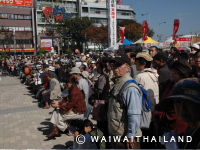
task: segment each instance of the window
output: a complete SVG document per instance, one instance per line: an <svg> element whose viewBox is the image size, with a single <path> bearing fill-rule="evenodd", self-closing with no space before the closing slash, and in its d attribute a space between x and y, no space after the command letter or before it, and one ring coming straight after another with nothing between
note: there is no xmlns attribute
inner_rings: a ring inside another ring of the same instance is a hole
<svg viewBox="0 0 200 150"><path fill-rule="evenodd" d="M18 15L15 15L15 19L18 19Z"/></svg>
<svg viewBox="0 0 200 150"><path fill-rule="evenodd" d="M83 7L82 10L82 12L86 13L87 12L88 14L88 8L87 7Z"/></svg>
<svg viewBox="0 0 200 150"><path fill-rule="evenodd" d="M7 19L8 18L8 14L0 14L0 18Z"/></svg>
<svg viewBox="0 0 200 150"><path fill-rule="evenodd" d="M0 40L0 45L3 45L4 41L2 40Z"/></svg>
<svg viewBox="0 0 200 150"><path fill-rule="evenodd" d="M18 15L18 19L24 19L24 16L22 15Z"/></svg>
<svg viewBox="0 0 200 150"><path fill-rule="evenodd" d="M19 31L19 27L15 27L15 30L18 31Z"/></svg>
<svg viewBox="0 0 200 150"><path fill-rule="evenodd" d="M24 31L24 27L19 27L19 31Z"/></svg>
<svg viewBox="0 0 200 150"><path fill-rule="evenodd" d="M12 14L8 14L8 19L14 19L14 15Z"/></svg>

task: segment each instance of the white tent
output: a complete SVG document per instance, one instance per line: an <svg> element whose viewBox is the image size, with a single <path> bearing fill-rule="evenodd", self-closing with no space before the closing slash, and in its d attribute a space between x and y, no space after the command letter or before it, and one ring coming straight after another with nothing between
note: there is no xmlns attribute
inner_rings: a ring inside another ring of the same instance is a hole
<svg viewBox="0 0 200 150"><path fill-rule="evenodd" d="M111 47L105 49L102 51L117 51L119 49L119 45L122 45L120 42Z"/></svg>

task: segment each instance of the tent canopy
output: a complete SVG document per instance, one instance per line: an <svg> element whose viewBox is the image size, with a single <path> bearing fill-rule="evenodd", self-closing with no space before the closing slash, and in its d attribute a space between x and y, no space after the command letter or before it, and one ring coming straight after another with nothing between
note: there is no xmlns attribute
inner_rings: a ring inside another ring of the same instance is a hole
<svg viewBox="0 0 200 150"><path fill-rule="evenodd" d="M133 43L129 41L125 38L124 39L124 43L121 45L128 45L133 44Z"/></svg>
<svg viewBox="0 0 200 150"><path fill-rule="evenodd" d="M147 36L147 40L143 42L142 39L142 38L135 42L136 43L160 43L156 41Z"/></svg>

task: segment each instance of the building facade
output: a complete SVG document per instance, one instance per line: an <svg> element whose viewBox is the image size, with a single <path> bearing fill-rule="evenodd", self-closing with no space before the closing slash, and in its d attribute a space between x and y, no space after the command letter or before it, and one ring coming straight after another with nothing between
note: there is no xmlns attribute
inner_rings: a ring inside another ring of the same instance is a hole
<svg viewBox="0 0 200 150"><path fill-rule="evenodd" d="M3 51L9 52L12 54L16 53L19 54L23 52L28 53L33 53L34 51L35 42L34 37L35 39L34 32L35 32L34 27L34 10L32 7L28 7L12 5L0 5L0 29L4 28L8 32L1 32L0 37L0 52L5 52ZM6 36L8 36L11 38L6 38ZM15 43L14 41L15 38Z"/></svg>

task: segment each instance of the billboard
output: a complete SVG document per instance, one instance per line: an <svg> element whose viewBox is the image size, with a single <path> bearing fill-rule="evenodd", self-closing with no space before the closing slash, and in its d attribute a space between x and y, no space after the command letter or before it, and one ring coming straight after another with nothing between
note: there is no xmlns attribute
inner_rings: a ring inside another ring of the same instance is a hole
<svg viewBox="0 0 200 150"><path fill-rule="evenodd" d="M33 7L33 0L0 0L0 5L11 5L20 6Z"/></svg>
<svg viewBox="0 0 200 150"><path fill-rule="evenodd" d="M191 38L178 37L176 38L176 42L175 46L176 46L178 50L182 50L186 47L190 47L190 44Z"/></svg>
<svg viewBox="0 0 200 150"><path fill-rule="evenodd" d="M41 47L52 47L52 39L41 39Z"/></svg>

